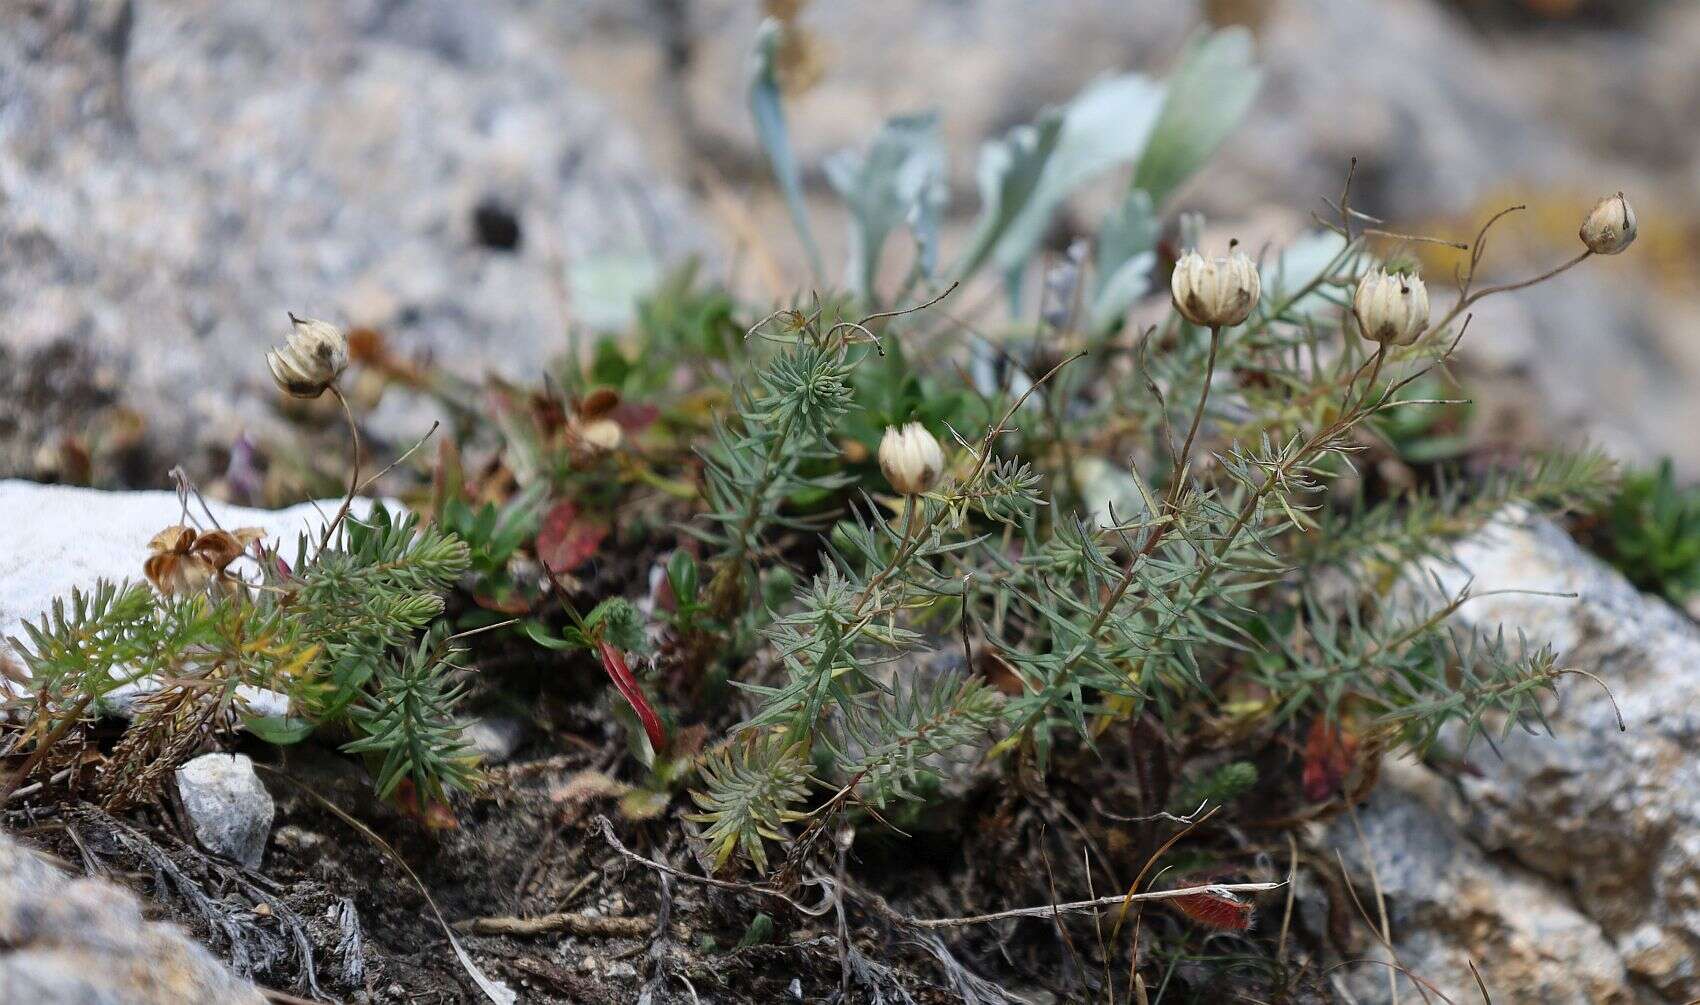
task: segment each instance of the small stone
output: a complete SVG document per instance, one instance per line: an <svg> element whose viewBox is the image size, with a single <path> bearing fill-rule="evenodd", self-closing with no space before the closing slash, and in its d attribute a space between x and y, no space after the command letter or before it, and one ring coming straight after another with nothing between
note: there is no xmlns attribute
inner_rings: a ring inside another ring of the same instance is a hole
<svg viewBox="0 0 1700 1005"><path fill-rule="evenodd" d="M524 728L522 721L511 717L495 716L471 719L463 724L462 737L475 750L486 765L500 764L509 759L523 740Z"/></svg>
<svg viewBox="0 0 1700 1005"><path fill-rule="evenodd" d="M207 850L234 860L251 869L260 864L275 812L272 798L256 775L251 759L247 755L214 753L200 756L185 764L177 773L178 792L199 843Z"/></svg>
<svg viewBox="0 0 1700 1005"><path fill-rule="evenodd" d="M276 829L273 839L278 847L296 854L306 855L316 853L326 841L324 835L295 826L287 824Z"/></svg>
<svg viewBox="0 0 1700 1005"><path fill-rule="evenodd" d="M614 979L633 979L637 977L636 967L627 962L617 962L606 969L605 976Z"/></svg>

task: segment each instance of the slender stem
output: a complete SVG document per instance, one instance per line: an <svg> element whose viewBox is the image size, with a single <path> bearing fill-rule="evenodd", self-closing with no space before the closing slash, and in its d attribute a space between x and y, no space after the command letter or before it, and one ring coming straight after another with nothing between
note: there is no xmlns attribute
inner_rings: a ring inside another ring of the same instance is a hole
<svg viewBox="0 0 1700 1005"><path fill-rule="evenodd" d="M1000 436L1011 429L1007 424L1031 395L1069 364L1088 355L1085 350L1081 350L1059 362L1038 379L1030 383L1029 387L1018 396L998 422L988 430L983 439L981 448L977 453L975 466L961 484L973 484L979 476L990 459L992 447Z"/></svg>
<svg viewBox="0 0 1700 1005"><path fill-rule="evenodd" d="M900 541L891 562L882 568L871 577L860 593L853 614L859 620L847 630L841 640L841 644L846 644L879 614L877 610L864 616L868 603L877 596L879 588L909 562L922 541L918 534L923 524L924 509L917 508L915 495L905 495Z"/></svg>
<svg viewBox="0 0 1700 1005"><path fill-rule="evenodd" d="M1020 917L1051 917L1063 913L1126 905L1131 902L1147 902L1202 895L1214 895L1267 892L1285 885L1280 882L1250 883L1205 885L1102 897L1097 899L1014 909L965 917L923 919L899 916L898 920L912 927L924 929L952 928L985 923Z"/></svg>
<svg viewBox="0 0 1700 1005"><path fill-rule="evenodd" d="M1174 481L1170 488L1171 501L1178 496L1178 486L1182 483L1192 447L1204 414L1211 388L1220 342L1220 326L1214 324L1210 329L1210 343L1204 381L1188 432L1176 462Z"/></svg>
<svg viewBox="0 0 1700 1005"><path fill-rule="evenodd" d="M349 403L338 387L333 383L328 388L342 408L351 433L351 450L349 486L340 507L323 532L319 547L321 551L327 547L335 532L347 517L360 484L360 466L361 444L358 428Z"/></svg>
<svg viewBox="0 0 1700 1005"><path fill-rule="evenodd" d="M1439 323L1432 326L1433 330L1441 330L1447 327L1456 317L1471 305L1490 295L1517 290L1533 286L1553 278L1574 267L1592 256L1592 250L1585 249L1579 255L1544 273L1522 281L1487 287L1462 297Z"/></svg>
<svg viewBox="0 0 1700 1005"><path fill-rule="evenodd" d="M738 558L743 559L753 550L749 540L760 518L762 501L773 484L778 480L780 463L790 434L790 424L786 423L776 433L765 457L761 477L749 491L747 506L738 526L737 535Z"/></svg>
<svg viewBox="0 0 1700 1005"><path fill-rule="evenodd" d="M63 717L61 721L49 734L42 738L20 768L14 773L0 780L0 806L9 801L17 791L19 786L36 768L47 754L66 734L74 723L78 721L95 699L95 694L91 689Z"/></svg>
<svg viewBox="0 0 1700 1005"><path fill-rule="evenodd" d="M1382 369L1387 354L1388 346L1386 342L1378 342L1370 367L1369 375L1364 387L1355 404L1353 402L1352 384L1355 385L1358 377L1363 371L1362 365L1354 373L1348 385L1346 411L1350 411L1353 407L1360 406L1367 400Z"/></svg>

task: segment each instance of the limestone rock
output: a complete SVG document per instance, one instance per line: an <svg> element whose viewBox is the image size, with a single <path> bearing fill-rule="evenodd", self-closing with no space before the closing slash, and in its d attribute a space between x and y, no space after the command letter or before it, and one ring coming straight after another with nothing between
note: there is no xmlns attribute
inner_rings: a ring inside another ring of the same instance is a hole
<svg viewBox="0 0 1700 1005"><path fill-rule="evenodd" d="M664 261L714 249L677 188L652 173L637 140L569 77L564 55L538 23L540 5L514 2L470 5L451 0L278 3L267 0L47 0L0 6L0 75L5 95L0 137L0 371L63 356L90 357L116 369L116 386L94 388L145 415L155 443L171 446L170 463L189 462L193 445L227 446L239 428L266 425L273 394L260 352L284 331L285 311L384 328L399 352L432 352L466 370L534 376L541 361L565 349L562 295L583 267L649 276ZM50 435L31 414L0 401L0 474L20 473L39 445L8 436L7 421L36 437Z"/></svg>
<svg viewBox="0 0 1700 1005"><path fill-rule="evenodd" d="M478 754L484 764L489 765L499 764L508 760L523 741L525 734L525 723L521 720L510 716L490 715L465 720L462 737Z"/></svg>
<svg viewBox="0 0 1700 1005"><path fill-rule="evenodd" d="M1563 886L1526 869L1491 860L1456 823L1463 812L1446 783L1427 769L1408 762L1386 764L1379 786L1358 810L1362 841L1348 816L1336 819L1324 838L1330 859L1336 849L1348 864L1359 898L1375 918L1374 882L1378 880L1388 908L1389 924L1399 963L1460 1002L1477 996L1468 963L1475 962L1498 1001L1538 1001L1555 1005L1626 1005L1633 1000L1622 958L1594 921L1573 907ZM1362 963L1335 971L1358 1002L1390 1002L1388 967ZM1390 960L1383 948L1366 940L1355 958ZM1420 999L1416 986L1399 976L1402 1000Z"/></svg>
<svg viewBox="0 0 1700 1005"><path fill-rule="evenodd" d="M1700 628L1662 600L1641 594L1613 569L1581 549L1558 526L1512 512L1456 546L1451 561L1426 564L1448 589L1457 589L1473 576L1473 591L1547 591L1576 594L1575 599L1513 592L1472 600L1455 617L1462 627L1553 642L1565 665L1595 673L1611 688L1628 728L1619 732L1610 700L1597 682L1575 674L1559 683L1559 700L1545 709L1554 736L1514 732L1498 744L1498 754L1479 744L1469 752L1474 771L1461 777L1466 832L1487 851L1502 854L1571 890L1575 901L1615 942L1633 978L1674 1003L1700 996L1700 805L1700 673Z"/></svg>
<svg viewBox="0 0 1700 1005"><path fill-rule="evenodd" d="M264 998L173 925L146 920L136 896L109 882L93 878L73 879L0 832L0 1001L46 1005L180 1005L191 1001L225 1005L262 1005Z"/></svg>
<svg viewBox="0 0 1700 1005"><path fill-rule="evenodd" d="M272 797L258 778L250 758L243 754L210 753L195 757L176 771L178 793L197 840L207 850L234 860L251 869L259 867L276 813Z"/></svg>

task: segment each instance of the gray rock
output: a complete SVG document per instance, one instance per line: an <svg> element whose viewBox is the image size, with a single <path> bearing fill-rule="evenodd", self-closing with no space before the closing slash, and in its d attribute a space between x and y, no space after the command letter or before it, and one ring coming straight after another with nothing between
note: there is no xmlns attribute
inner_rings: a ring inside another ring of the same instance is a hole
<svg viewBox="0 0 1700 1005"><path fill-rule="evenodd" d="M273 397L260 352L284 331L286 310L384 328L401 352L430 352L459 371L534 375L542 360L565 349L564 324L595 305L562 301L583 269L647 276L660 261L714 249L678 189L653 175L636 140L570 79L564 56L539 24L541 5L511 1L471 6L448 0L306 4L250 0L49 0L0 8L0 316L0 370L34 367L41 358L92 358L114 367L116 388L94 381L87 395L115 397L146 416L155 439L181 460L194 444L227 445L240 427L265 427ZM0 473L21 471L39 444L0 434ZM0 433L49 434L28 411L0 404Z"/></svg>
<svg viewBox="0 0 1700 1005"><path fill-rule="evenodd" d="M73 879L4 834L0 834L0 1001L41 1005L177 1005L195 1001L224 1005L261 1005L265 999L247 982L233 975L214 957L175 926L147 920L135 895L99 878Z"/></svg>
<svg viewBox="0 0 1700 1005"><path fill-rule="evenodd" d="M257 868L261 862L275 813L272 797L257 776L250 758L243 754L210 753L192 759L176 771L177 790L198 842L207 850L239 862L249 868Z"/></svg>
<svg viewBox="0 0 1700 1005"><path fill-rule="evenodd" d="M516 718L504 716L489 716L466 720L461 737L473 747L485 764L499 764L510 758L524 738L524 723Z"/></svg>
<svg viewBox="0 0 1700 1005"><path fill-rule="evenodd" d="M1510 513L1456 546L1452 562L1427 563L1446 589L1458 589L1473 575L1473 592L1516 591L1472 600L1455 617L1462 627L1553 642L1565 665L1595 673L1611 688L1628 728L1619 732L1611 701L1599 683L1576 674L1560 680L1558 699L1545 710L1554 736L1513 733L1498 744L1499 755L1479 745L1469 755L1476 771L1461 778L1466 831L1483 849L1509 857L1570 890L1576 903L1614 941L1632 977L1673 1003L1700 993L1700 749L1700 628L1660 599L1643 595L1603 562L1585 553L1552 523ZM1537 595L1530 590L1575 593L1576 599Z"/></svg>
<svg viewBox="0 0 1700 1005"><path fill-rule="evenodd" d="M1497 1000L1589 1005L1633 1002L1623 959L1595 922L1573 907L1564 886L1526 869L1493 861L1471 842L1458 823L1464 812L1445 781L1412 762L1387 762L1377 788L1358 811L1362 839L1348 816L1336 819L1323 838L1328 859L1337 850L1347 864L1360 900L1379 924L1374 892L1377 881L1388 907L1388 921L1398 962L1458 1002L1477 996L1469 962L1477 963ZM1338 981L1361 1003L1391 1002L1388 967L1362 962L1336 971ZM1349 959L1392 960L1383 947L1366 938ZM1417 988L1399 976L1403 1000L1419 998Z"/></svg>

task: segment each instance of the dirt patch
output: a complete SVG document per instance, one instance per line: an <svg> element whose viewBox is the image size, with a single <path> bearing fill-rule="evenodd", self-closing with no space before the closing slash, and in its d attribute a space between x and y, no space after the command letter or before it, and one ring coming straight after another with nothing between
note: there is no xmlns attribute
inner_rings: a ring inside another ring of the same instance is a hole
<svg viewBox="0 0 1700 1005"><path fill-rule="evenodd" d="M1116 756L1078 776L1095 786L1044 793L1017 793L1006 780L978 775L923 814L894 814L885 825L866 817L816 843L815 854L765 878L730 876L716 887L688 844L687 799L675 798L664 814L643 824L619 819L613 802L585 799L566 782L586 770L618 773L620 742L582 717L572 729L529 744L515 763L494 769L480 794L454 801L457 828L433 831L375 799L360 763L313 744L281 749L250 742L242 748L262 763L279 811L263 867L253 873L203 855L170 803L120 820L83 805L12 813L14 825L67 861L125 880L264 987L305 998L366 1003L480 1001L423 895L391 855L326 807L327 801L363 822L416 872L478 966L530 1002L590 1003L671 1002L1054 1002L1082 980L1118 986L1132 942L1170 954L1170 984L1191 994L1269 994L1264 1000L1328 1001L1313 972L1272 963L1279 917L1232 941L1247 953L1239 968L1205 965L1225 949L1166 910L1150 910L1118 932L1113 911L940 929L914 929L893 919L960 915L1070 899L1070 892L1129 883L1170 827L1118 823L1100 812L1114 774L1132 767ZM548 919L565 919L528 934L482 934L464 929L471 919ZM1257 854L1219 839L1222 860L1243 856L1242 880L1256 871ZM831 899L835 882L846 891L842 913ZM613 817L611 841L598 822ZM783 889L791 903L761 891Z"/></svg>

